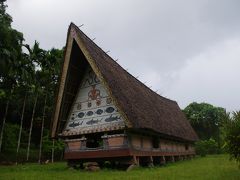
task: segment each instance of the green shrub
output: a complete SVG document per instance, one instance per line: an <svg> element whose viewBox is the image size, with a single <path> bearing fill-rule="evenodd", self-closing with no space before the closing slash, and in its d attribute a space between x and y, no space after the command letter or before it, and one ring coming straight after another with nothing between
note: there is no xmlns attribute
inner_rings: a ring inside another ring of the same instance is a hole
<svg viewBox="0 0 240 180"><path fill-rule="evenodd" d="M18 138L19 134L19 130L20 126L16 124L6 123L5 126L3 134L3 139L2 150L5 151L8 149L16 149L17 145ZM26 140L28 136L27 132L23 129L22 128L21 141L21 145L22 143L22 142L26 141Z"/></svg>
<svg viewBox="0 0 240 180"><path fill-rule="evenodd" d="M51 158L52 151L53 145L53 141L54 140L50 139L49 132L49 130L45 130L44 132L43 141L43 158L47 159ZM55 140L54 147L54 154L55 160L62 160L64 151L65 144L64 143L62 140L58 139L59 140Z"/></svg>
<svg viewBox="0 0 240 180"><path fill-rule="evenodd" d="M201 140L195 143L196 153L199 155L204 156L208 154L215 154L219 153L218 145L216 141L214 139L210 138L209 140Z"/></svg>

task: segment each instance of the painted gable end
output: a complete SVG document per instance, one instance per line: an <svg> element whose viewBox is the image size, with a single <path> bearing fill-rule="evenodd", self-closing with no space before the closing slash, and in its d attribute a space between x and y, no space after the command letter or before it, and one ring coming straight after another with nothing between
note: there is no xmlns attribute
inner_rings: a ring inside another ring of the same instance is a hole
<svg viewBox="0 0 240 180"><path fill-rule="evenodd" d="M124 121L117 108L113 103L112 99L107 92L102 84L99 80L96 75L93 71L89 65L86 71L75 99L69 114L65 128L63 131L63 135L73 134L82 134L94 132L99 132L112 130L119 129L123 129L125 126Z"/></svg>

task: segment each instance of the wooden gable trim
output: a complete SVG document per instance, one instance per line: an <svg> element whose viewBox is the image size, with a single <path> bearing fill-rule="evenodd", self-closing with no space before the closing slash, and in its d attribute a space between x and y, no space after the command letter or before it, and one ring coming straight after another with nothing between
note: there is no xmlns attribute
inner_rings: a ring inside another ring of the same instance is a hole
<svg viewBox="0 0 240 180"><path fill-rule="evenodd" d="M99 70L94 61L92 57L91 58L91 53L87 50L78 32L79 30L75 25L71 24L70 36L76 41L79 47L83 53L86 59L89 63L94 72L97 76L104 87L113 101L113 103L118 109L120 114L123 118L127 127L130 128L132 127L132 125L130 121L128 119L126 115L122 110L122 109L114 96L108 84L102 75L101 71Z"/></svg>
<svg viewBox="0 0 240 180"><path fill-rule="evenodd" d="M59 85L58 94L56 99L54 115L53 116L53 120L51 133L51 137L54 138L56 137L57 127L58 127L59 115L60 113L63 96L66 82L67 74L70 60L72 48L73 40L72 35L71 37L70 32L68 32L68 35L66 49L64 60L62 68L61 77Z"/></svg>

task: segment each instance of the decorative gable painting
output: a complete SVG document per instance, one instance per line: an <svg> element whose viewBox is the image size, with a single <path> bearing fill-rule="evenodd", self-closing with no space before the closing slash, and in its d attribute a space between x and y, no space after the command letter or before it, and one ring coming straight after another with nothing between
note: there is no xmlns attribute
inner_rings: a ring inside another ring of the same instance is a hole
<svg viewBox="0 0 240 180"><path fill-rule="evenodd" d="M75 25L72 23L69 27L65 54L54 111L51 133L52 138L60 138L66 143L64 157L68 162L68 166L82 166L84 162L95 162L100 165L107 161L114 164L123 164L131 167L131 165L162 164L168 161L173 161L190 158L195 155L194 144L198 137L176 102L161 96L154 92L125 70L89 38Z"/></svg>
<svg viewBox="0 0 240 180"><path fill-rule="evenodd" d="M96 75L89 66L85 74L71 109L66 125L65 129L62 134L67 134L73 132L78 132L78 134L83 134L92 130L94 132L108 131L111 129L124 129L124 122L116 107L113 103L111 98L108 94Z"/></svg>

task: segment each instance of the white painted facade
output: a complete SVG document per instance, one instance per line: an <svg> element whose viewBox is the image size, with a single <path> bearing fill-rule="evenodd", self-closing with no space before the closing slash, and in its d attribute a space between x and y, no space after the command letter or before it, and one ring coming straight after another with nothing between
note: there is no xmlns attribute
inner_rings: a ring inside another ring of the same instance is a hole
<svg viewBox="0 0 240 180"><path fill-rule="evenodd" d="M107 129L111 129L112 127L116 127L116 129L121 129L125 127L124 121L117 109L117 108L113 103L111 98L91 68L89 67L86 72L82 81L76 97L73 104L71 109L69 115L65 129L65 132L74 132L83 133L87 131L103 131Z"/></svg>

